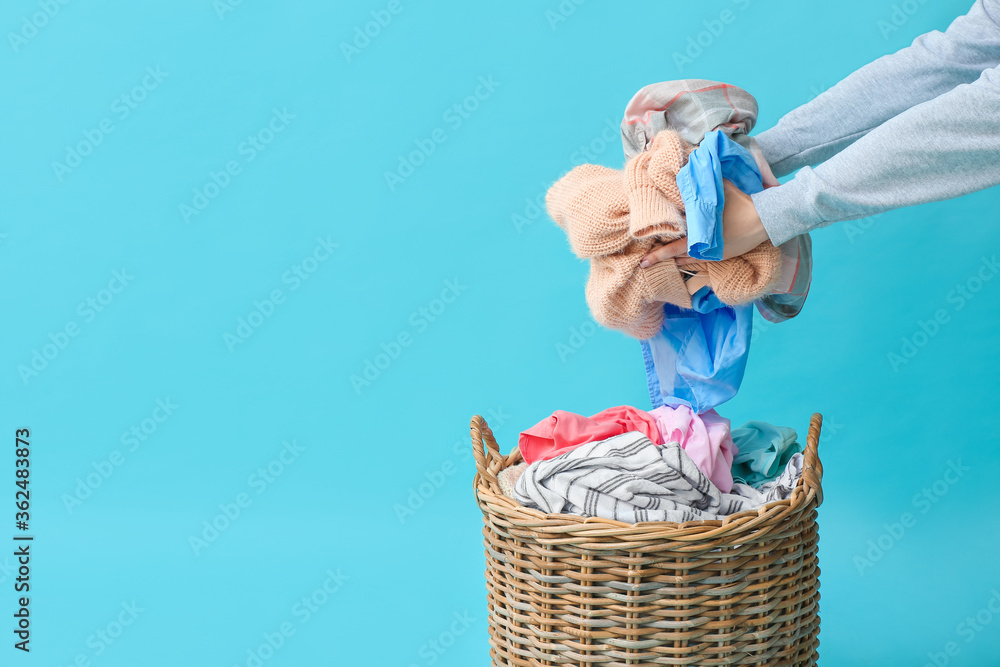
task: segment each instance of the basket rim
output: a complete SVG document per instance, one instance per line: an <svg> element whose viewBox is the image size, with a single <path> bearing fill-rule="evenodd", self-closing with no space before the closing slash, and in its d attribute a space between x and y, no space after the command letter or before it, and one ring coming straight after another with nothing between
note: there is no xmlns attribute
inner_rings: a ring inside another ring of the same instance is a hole
<svg viewBox="0 0 1000 667"><path fill-rule="evenodd" d="M551 543L579 543L580 538L614 541L616 550L627 546L620 541L642 543L650 541L674 540L681 543L696 542L751 533L770 532L788 519L811 510L822 503L822 466L817 451L823 416L817 412L811 416L804 456L803 472L789 498L770 502L756 509L738 512L720 519L681 522L651 521L632 524L605 518L543 512L523 506L501 492L496 476L502 469L523 461L517 445L505 456L499 453L499 447L485 419L480 415L474 415L469 425L477 471L473 478L473 487L479 507L485 515L493 515L529 533L528 537Z"/></svg>

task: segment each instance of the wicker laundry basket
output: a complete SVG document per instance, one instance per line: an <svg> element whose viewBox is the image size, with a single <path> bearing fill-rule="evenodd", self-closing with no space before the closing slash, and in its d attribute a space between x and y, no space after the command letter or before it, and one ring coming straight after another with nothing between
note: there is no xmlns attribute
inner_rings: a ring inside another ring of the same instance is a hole
<svg viewBox="0 0 1000 667"><path fill-rule="evenodd" d="M819 593L816 510L822 501L822 467L817 452L822 419L819 413L812 415L804 457L804 472L791 497L715 521L626 523L605 519L546 513L524 507L502 494L496 476L501 469L522 461L517 448L504 457L483 417L472 417L471 432L477 472L473 480L477 501L484 515L487 603L492 665L567 665L583 667L615 667L629 665L814 665L818 657Z"/></svg>

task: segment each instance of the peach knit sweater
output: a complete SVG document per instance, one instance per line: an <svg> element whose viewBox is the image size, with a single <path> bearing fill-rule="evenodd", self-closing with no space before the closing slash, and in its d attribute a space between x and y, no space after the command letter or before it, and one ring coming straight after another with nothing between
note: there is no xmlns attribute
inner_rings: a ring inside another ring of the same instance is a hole
<svg viewBox="0 0 1000 667"><path fill-rule="evenodd" d="M676 184L676 175L696 146L687 143L674 130L663 130L655 137L650 147L627 162L623 171L590 164L579 165L557 181L545 195L548 214L566 232L573 253L592 262L585 297L597 322L643 340L654 336L662 327L664 301L689 309L692 303L684 275L671 258L643 269L638 263L653 247L686 235L683 201ZM742 256L720 261L702 261L684 268L685 274L705 274L709 285L724 304L739 305L763 296L779 277L781 252L768 241Z"/></svg>

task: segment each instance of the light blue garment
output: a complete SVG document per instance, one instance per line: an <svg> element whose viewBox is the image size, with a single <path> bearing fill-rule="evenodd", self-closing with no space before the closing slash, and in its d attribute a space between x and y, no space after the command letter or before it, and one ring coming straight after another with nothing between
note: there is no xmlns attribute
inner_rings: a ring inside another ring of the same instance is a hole
<svg viewBox="0 0 1000 667"><path fill-rule="evenodd" d="M749 195L763 191L762 175L751 150L756 142L746 134L753 128L757 113L756 101L744 90L723 83L699 80L661 82L645 88L631 101L621 126L626 159L641 153L659 130L674 129L696 146L675 179L684 202L689 256L714 262L723 258L722 214L724 207L723 177ZM726 307L707 286L693 297L693 309L687 310L664 304L665 321L657 335L641 342L652 407L687 405L700 414L732 398L738 392L745 370L752 328L752 306ZM774 323L796 316L806 299L811 277L811 247L807 236L782 245L783 264L794 266L794 281L788 294L769 294L754 302L763 316Z"/></svg>
<svg viewBox="0 0 1000 667"><path fill-rule="evenodd" d="M677 174L676 181L683 199L687 224L688 254L697 259L716 261L723 259L723 224L724 194L722 178L726 178L744 192L751 195L763 190L762 177L755 159L748 149L736 142L725 132L717 130L705 134L702 142L689 156L688 161ZM781 322L796 316L804 304L811 280L811 244L808 234L794 237L780 247L781 253L799 257L795 273L796 279L788 293L768 294L754 302L764 318L772 322Z"/></svg>
<svg viewBox="0 0 1000 667"><path fill-rule="evenodd" d="M755 160L749 150L732 140L724 131L716 130L705 134L704 139L689 156L687 163L677 172L676 181L683 200L687 225L688 254L695 259L718 261L723 258L723 231L722 222L724 202L723 178L727 179L748 195L763 191L762 177Z"/></svg>
<svg viewBox="0 0 1000 667"><path fill-rule="evenodd" d="M692 296L692 309L685 309L668 303L664 304L664 324L655 336L641 342L652 407L686 405L700 414L732 398L737 393L744 374L752 327L752 305L730 306L723 304L709 287L703 287Z"/></svg>
<svg viewBox="0 0 1000 667"><path fill-rule="evenodd" d="M733 458L732 471L734 481L744 483L756 488L780 475L793 455L803 451L803 446L797 442L797 432L792 428L776 426L761 421L750 421L740 427L732 430L731 435L738 452Z"/></svg>
<svg viewBox="0 0 1000 667"><path fill-rule="evenodd" d="M699 414L716 407L735 396L743 379L752 331L752 305L730 306L723 304L709 287L702 287L692 298L692 309L684 309L668 303L664 305L664 322L658 335L641 342L652 407L687 405ZM686 211L689 255L701 259L720 260L723 252L722 227L723 196L722 177L727 178L748 194L762 190L762 178L751 153L720 131L708 132L677 175L677 183L683 198Z"/></svg>

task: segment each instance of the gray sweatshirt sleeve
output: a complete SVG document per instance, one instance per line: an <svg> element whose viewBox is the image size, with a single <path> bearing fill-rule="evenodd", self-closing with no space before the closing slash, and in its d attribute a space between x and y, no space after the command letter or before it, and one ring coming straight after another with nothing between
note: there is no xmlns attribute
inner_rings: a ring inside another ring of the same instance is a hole
<svg viewBox="0 0 1000 667"><path fill-rule="evenodd" d="M839 221L860 218L900 207L955 197L1000 183L1000 69L1000 23L1000 0L978 0L969 13L954 20L945 33L934 31L919 36L912 45L866 65L808 103L785 115L775 127L754 137L777 176L801 169L791 181L751 196L770 239L777 245L796 235Z"/></svg>

